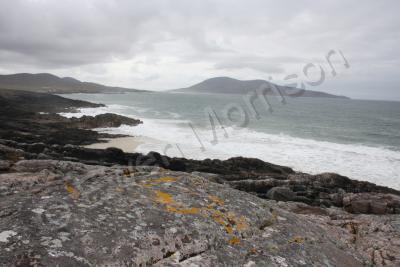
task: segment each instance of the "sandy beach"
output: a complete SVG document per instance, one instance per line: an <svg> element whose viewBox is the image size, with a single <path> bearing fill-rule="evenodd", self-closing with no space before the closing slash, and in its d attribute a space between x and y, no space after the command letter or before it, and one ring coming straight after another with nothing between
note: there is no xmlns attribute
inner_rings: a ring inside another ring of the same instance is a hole
<svg viewBox="0 0 400 267"><path fill-rule="evenodd" d="M103 139L103 140L108 142L101 143L97 143L85 146L83 146L87 148L100 149L105 149L111 147L119 148L125 152L132 153L130 152L135 152L138 146L144 143L143 139L140 137L121 137L117 138Z"/></svg>

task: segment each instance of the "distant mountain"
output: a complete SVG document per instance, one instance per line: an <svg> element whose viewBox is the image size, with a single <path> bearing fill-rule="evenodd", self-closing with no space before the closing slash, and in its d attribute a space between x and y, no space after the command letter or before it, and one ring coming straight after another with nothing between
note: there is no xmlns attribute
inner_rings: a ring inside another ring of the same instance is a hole
<svg viewBox="0 0 400 267"><path fill-rule="evenodd" d="M5 89L21 90L28 91L48 93L119 93L124 92L143 91L141 90L131 89L119 87L112 87L90 82L82 82L76 79L69 77L61 78L52 74L44 73L39 74L19 73L21 74L4 75L0 75L0 88Z"/></svg>
<svg viewBox="0 0 400 267"><path fill-rule="evenodd" d="M214 78L211 78L199 83L189 87L180 89L171 90L170 92L185 93L183 92L198 93L208 93L231 94L246 94L251 91L257 90L259 88L264 85L274 85L279 88L282 94L297 97L310 97L333 98L340 98L347 99L347 97L343 96L334 95L322 92L309 90L301 90L296 88L276 85L264 80L239 80L227 77L218 77ZM278 90L271 90L270 95L275 95L279 94Z"/></svg>

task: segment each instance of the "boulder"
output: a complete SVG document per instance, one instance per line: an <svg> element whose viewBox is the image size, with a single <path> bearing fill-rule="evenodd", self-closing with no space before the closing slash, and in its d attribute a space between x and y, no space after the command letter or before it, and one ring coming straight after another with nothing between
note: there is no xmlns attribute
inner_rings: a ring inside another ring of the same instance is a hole
<svg viewBox="0 0 400 267"><path fill-rule="evenodd" d="M109 113L105 113L107 114L102 114L94 116L95 117L89 116L85 116L78 118L70 118L68 121L70 127L73 127L85 129L103 128L114 127L118 127L123 124L133 126L135 126L143 122L139 121L141 120L134 119L127 117L115 114Z"/></svg>
<svg viewBox="0 0 400 267"><path fill-rule="evenodd" d="M352 213L375 214L400 214L400 197L395 195L388 194L374 193L360 193L356 194L346 194L343 199L343 204L345 210Z"/></svg>
<svg viewBox="0 0 400 267"><path fill-rule="evenodd" d="M290 201L297 197L296 196L296 195L293 191L286 187L274 187L267 192L267 198L274 200L281 201Z"/></svg>

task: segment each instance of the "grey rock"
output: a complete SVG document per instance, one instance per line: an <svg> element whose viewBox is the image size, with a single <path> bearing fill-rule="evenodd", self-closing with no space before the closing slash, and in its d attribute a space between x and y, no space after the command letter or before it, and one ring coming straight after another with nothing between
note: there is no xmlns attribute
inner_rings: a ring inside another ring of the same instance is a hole
<svg viewBox="0 0 400 267"><path fill-rule="evenodd" d="M5 160L0 160L0 171L5 171L9 170L9 169L11 165L11 163L9 161Z"/></svg>
<svg viewBox="0 0 400 267"><path fill-rule="evenodd" d="M0 159L8 160L14 162L19 160L23 158L25 154L23 150L19 149L0 144Z"/></svg>
<svg viewBox="0 0 400 267"><path fill-rule="evenodd" d="M212 182L199 173L193 174L169 171L161 168L115 166L111 167L91 166L71 162L44 160L18 162L16 170L24 171L0 176L0 188L5 188L8 194L0 196L0 222L1 250L0 265L89 266L153 265L158 266L188 266L193 263L202 266L243 266L252 264L256 266L298 266L302 265L363 266L366 258L352 247L345 248L339 247L334 238L326 238L330 233L314 221L281 207L274 201L267 201L225 185Z"/></svg>
<svg viewBox="0 0 400 267"><path fill-rule="evenodd" d="M68 119L69 127L73 127L87 129L99 128L114 127L118 127L123 124L128 125L135 126L142 123L140 120L134 119L119 115L110 113L105 113L107 114L102 114L94 116L95 117L89 116L85 116L78 118L72 118Z"/></svg>
<svg viewBox="0 0 400 267"><path fill-rule="evenodd" d="M369 193L359 193L357 194L346 194L343 200L343 204L346 211L353 213L376 214L400 214L400 197L395 195L387 194L381 194L377 193L373 194Z"/></svg>
<svg viewBox="0 0 400 267"><path fill-rule="evenodd" d="M275 187L270 190L269 190L267 194L267 198L274 200L281 201L289 201L294 199L295 197L296 199L296 195L293 191L286 187Z"/></svg>

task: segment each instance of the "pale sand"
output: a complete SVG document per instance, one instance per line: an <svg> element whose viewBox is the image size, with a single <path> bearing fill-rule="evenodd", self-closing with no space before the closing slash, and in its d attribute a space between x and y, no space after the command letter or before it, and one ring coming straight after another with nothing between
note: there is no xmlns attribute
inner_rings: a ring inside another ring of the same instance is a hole
<svg viewBox="0 0 400 267"><path fill-rule="evenodd" d="M105 149L111 147L119 148L125 152L135 152L136 149L139 145L144 143L144 142L143 138L139 137L119 137L121 138L103 139L104 140L108 142L104 143L97 143L85 146L83 146L87 148L100 149Z"/></svg>

